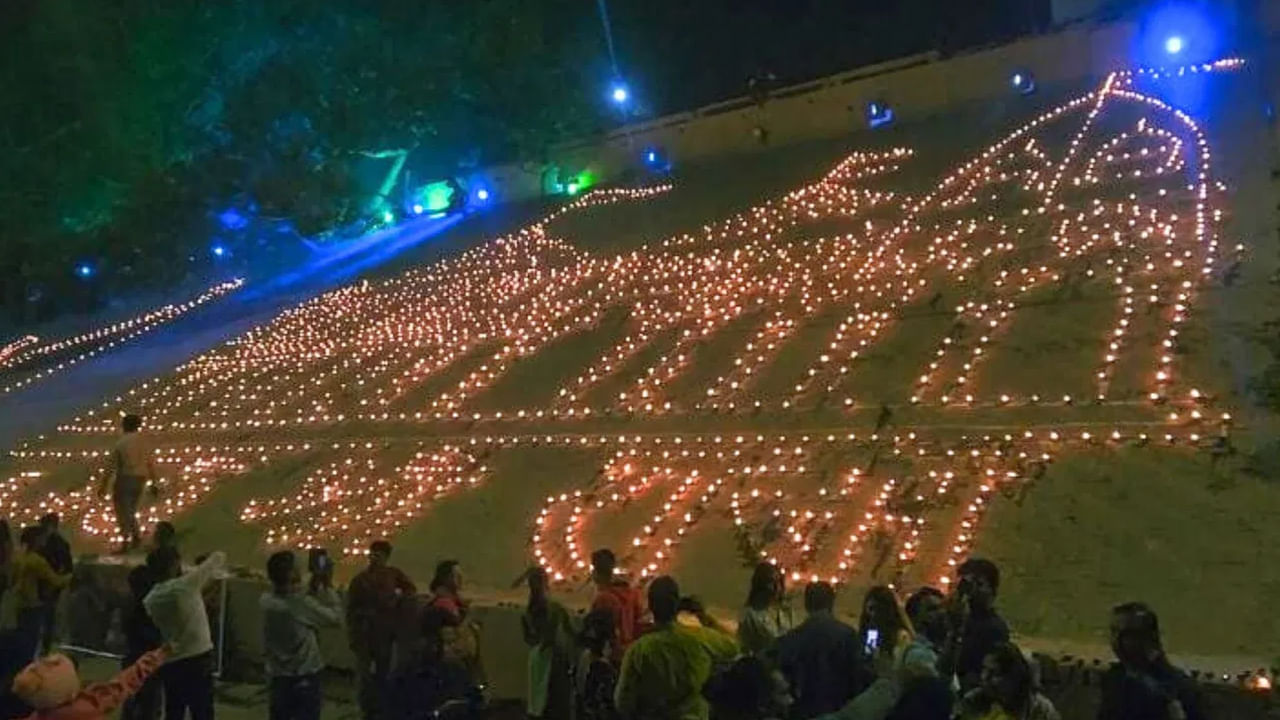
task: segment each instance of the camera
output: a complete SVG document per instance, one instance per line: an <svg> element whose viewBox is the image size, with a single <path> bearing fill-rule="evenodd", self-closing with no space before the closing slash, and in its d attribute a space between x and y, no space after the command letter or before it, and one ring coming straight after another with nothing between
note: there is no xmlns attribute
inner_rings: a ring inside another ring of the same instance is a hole
<svg viewBox="0 0 1280 720"><path fill-rule="evenodd" d="M333 570L333 560L329 555L327 550L323 548L310 548L308 555L308 568L310 573L314 575L327 575Z"/></svg>
<svg viewBox="0 0 1280 720"><path fill-rule="evenodd" d="M879 634L879 630L873 628L866 631L864 643L864 650L867 655L872 655L878 650L880 642Z"/></svg>

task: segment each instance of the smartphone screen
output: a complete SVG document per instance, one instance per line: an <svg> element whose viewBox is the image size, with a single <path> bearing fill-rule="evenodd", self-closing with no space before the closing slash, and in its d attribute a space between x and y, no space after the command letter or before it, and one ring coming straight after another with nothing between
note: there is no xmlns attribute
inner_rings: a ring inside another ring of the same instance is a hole
<svg viewBox="0 0 1280 720"><path fill-rule="evenodd" d="M865 650L867 654L871 654L875 653L879 645L879 631L876 629L870 629L866 632L865 641Z"/></svg>

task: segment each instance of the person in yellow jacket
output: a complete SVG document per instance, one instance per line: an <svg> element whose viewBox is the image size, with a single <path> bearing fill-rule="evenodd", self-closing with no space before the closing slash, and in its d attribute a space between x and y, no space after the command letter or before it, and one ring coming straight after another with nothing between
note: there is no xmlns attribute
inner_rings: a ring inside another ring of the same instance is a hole
<svg viewBox="0 0 1280 720"><path fill-rule="evenodd" d="M39 647L44 615L43 597L52 591L66 587L71 581L72 573L57 573L40 553L46 537L45 530L38 526L23 528L19 538L19 550L12 560L9 586L0 604L0 633L5 634L8 653L5 659L5 675L25 666L33 660Z"/></svg>

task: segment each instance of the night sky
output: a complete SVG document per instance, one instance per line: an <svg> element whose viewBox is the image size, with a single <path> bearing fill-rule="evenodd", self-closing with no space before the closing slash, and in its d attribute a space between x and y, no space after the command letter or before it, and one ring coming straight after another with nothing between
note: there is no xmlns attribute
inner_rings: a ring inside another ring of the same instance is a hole
<svg viewBox="0 0 1280 720"><path fill-rule="evenodd" d="M773 72L781 85L795 83L882 60L934 49L946 52L998 42L1048 26L1050 0L904 0L871 2L864 0L608 0L621 73L635 86L638 98L652 115L691 108L743 94L747 79L756 73Z"/></svg>

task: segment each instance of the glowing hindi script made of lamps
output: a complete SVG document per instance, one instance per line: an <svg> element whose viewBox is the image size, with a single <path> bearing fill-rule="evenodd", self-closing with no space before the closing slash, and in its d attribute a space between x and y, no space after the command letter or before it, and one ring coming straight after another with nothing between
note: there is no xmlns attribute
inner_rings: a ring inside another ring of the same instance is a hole
<svg viewBox="0 0 1280 720"><path fill-rule="evenodd" d="M910 149L852 153L820 179L721 221L629 251L592 253L555 235L557 219L591 206L645 202L670 188L594 190L524 229L380 283L363 282L320 296L61 427L57 436L15 452L18 469L0 488L0 512L27 520L56 509L105 542L115 534L109 504L92 494L121 411L145 413L169 492L144 512L149 522L181 514L226 478L294 456L306 462L305 479L286 495L247 500L240 521L261 529L267 545L341 547L348 556L424 516L441 497L520 477L494 477L490 457L520 446L583 448L604 458L595 476L530 508L526 530L511 529L513 552L526 552L560 581L583 579L595 527L626 525L624 566L638 577L664 572L694 535L722 526L735 539L744 561L766 557L796 579L854 580L861 572L900 583L945 582L967 554L995 495L1034 481L1056 457L1082 448L1148 444L1193 450L1226 432L1231 418L1179 371L1178 344L1201 292L1231 253L1218 236L1225 188L1215 177L1206 134L1192 117L1137 89L1160 72L1114 72L1096 89L1042 113L949 172L919 197L883 189L914 162ZM1084 295L1102 310L1075 382L1050 357L1027 377L1008 372L1007 341L1026 329L1026 307L1055 303L1074 312L1073 298ZM610 340L575 365L536 407L505 406L493 396L507 374L564 339L608 331ZM860 380L877 351L905 334L923 338L923 350L894 357L905 366L897 387ZM94 468L82 489L53 493L41 479L67 465ZM1207 73L1235 69L1241 61L1225 60L1182 71ZM734 339L724 356L707 358L711 342ZM778 382L782 356L796 371Z"/></svg>

